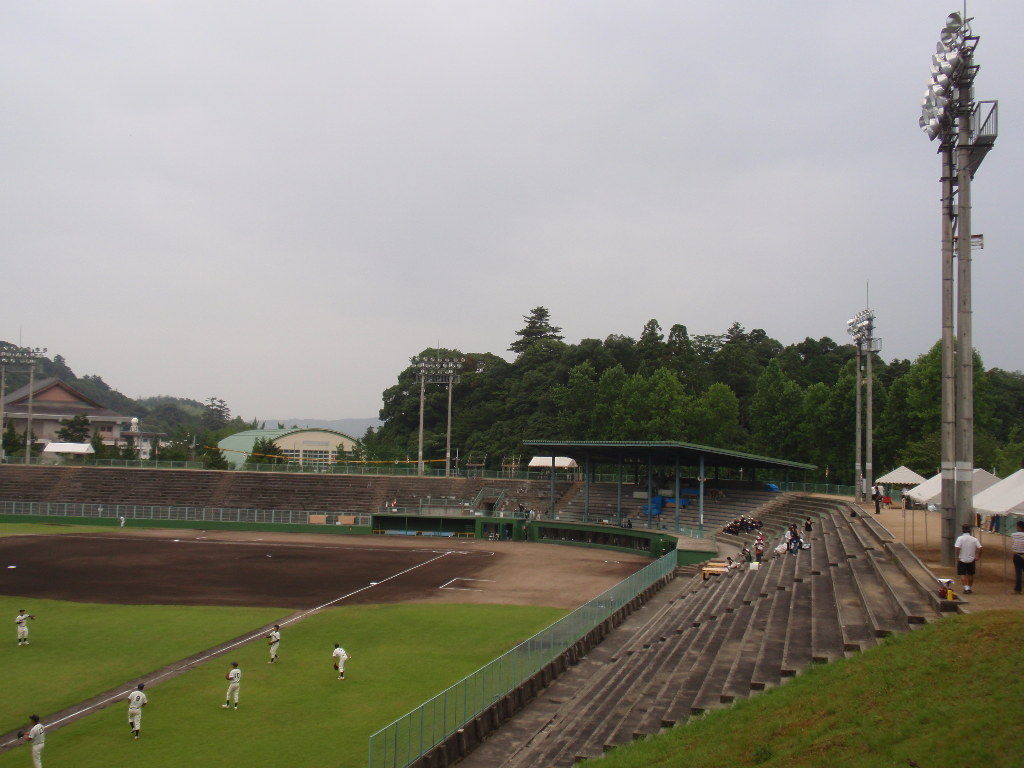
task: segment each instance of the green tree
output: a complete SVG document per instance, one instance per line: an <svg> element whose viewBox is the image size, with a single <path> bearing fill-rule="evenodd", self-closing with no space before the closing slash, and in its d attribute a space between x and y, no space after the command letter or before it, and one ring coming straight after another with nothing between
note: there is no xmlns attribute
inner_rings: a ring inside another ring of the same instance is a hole
<svg viewBox="0 0 1024 768"><path fill-rule="evenodd" d="M202 455L202 460L205 468L209 469L224 470L229 469L229 465L221 450L213 445L209 445L204 448Z"/></svg>
<svg viewBox="0 0 1024 768"><path fill-rule="evenodd" d="M800 445L799 436L802 416L803 394L797 384L787 376L778 362L772 361L757 380L756 389L750 407L751 435L757 449L771 455L792 457L797 453Z"/></svg>
<svg viewBox="0 0 1024 768"><path fill-rule="evenodd" d="M8 421L3 433L2 442L4 451L6 455L12 455L21 452L25 446L25 442L23 436L16 432L12 421Z"/></svg>
<svg viewBox="0 0 1024 768"><path fill-rule="evenodd" d="M83 414L79 414L70 419L61 420L61 427L56 434L57 440L61 442L78 443L84 443L88 441L90 436L90 424L87 417Z"/></svg>
<svg viewBox="0 0 1024 768"><path fill-rule="evenodd" d="M560 334L561 328L551 325L549 309L539 306L532 309L529 315L523 317L526 325L515 333L519 338L510 345L509 350L517 354L521 354L540 340L547 339L559 341L563 338Z"/></svg>
<svg viewBox="0 0 1024 768"><path fill-rule="evenodd" d="M211 431L219 430L226 426L229 422L231 417L231 412L224 400L216 397L211 397L206 400L201 418L201 424L204 429ZM243 429L247 427L249 425L244 425Z"/></svg>
<svg viewBox="0 0 1024 768"><path fill-rule="evenodd" d="M246 464L284 464L288 461L281 448L274 443L272 439L268 438L257 438L254 442L252 449L245 461Z"/></svg>

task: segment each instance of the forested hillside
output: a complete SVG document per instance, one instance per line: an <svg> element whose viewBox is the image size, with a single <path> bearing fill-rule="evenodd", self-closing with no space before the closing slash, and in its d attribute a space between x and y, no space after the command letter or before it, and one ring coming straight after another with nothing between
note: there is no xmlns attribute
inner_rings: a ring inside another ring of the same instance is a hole
<svg viewBox="0 0 1024 768"><path fill-rule="evenodd" d="M524 439L680 440L749 451L818 464L820 478L843 483L853 482L856 347L823 337L785 346L759 329L747 330L735 323L722 334L690 336L685 325L672 325L666 334L657 320L649 320L637 338L616 335L569 344L551 323L547 308L533 309L510 346L511 362L495 354L430 348L420 354L467 357L460 383L454 387L453 446L496 468L505 456L522 455ZM875 466L881 472L903 463L927 476L936 473L939 460L940 356L938 344L913 361L874 359ZM976 466L996 469L1001 476L1020 467L1024 456L1024 373L985 368L976 354ZM415 458L419 407L419 389L415 367L408 366L383 396L382 427L366 434L362 446L370 458ZM447 403L446 386L428 385L425 422L427 458L443 457Z"/></svg>

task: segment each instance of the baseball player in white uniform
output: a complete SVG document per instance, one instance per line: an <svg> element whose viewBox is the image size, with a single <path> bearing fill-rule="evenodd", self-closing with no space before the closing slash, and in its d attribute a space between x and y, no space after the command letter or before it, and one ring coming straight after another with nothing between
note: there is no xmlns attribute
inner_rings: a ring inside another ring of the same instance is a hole
<svg viewBox="0 0 1024 768"><path fill-rule="evenodd" d="M145 684L139 683L137 689L128 694L128 719L132 737L137 740L140 736L141 727L142 709L148 702L147 696L143 691Z"/></svg>
<svg viewBox="0 0 1024 768"><path fill-rule="evenodd" d="M24 741L31 744L32 759L34 768L42 768L42 753L45 743L45 728L41 723L38 715L32 714L29 718L33 724L27 733L19 730L18 737Z"/></svg>
<svg viewBox="0 0 1024 768"><path fill-rule="evenodd" d="M27 613L24 609L20 609L18 614L15 619L17 630L17 642L19 646L30 644L28 638L29 631L27 622L30 620L35 620L35 616Z"/></svg>
<svg viewBox="0 0 1024 768"><path fill-rule="evenodd" d="M332 654L333 660L333 667L338 673L338 680L345 680L345 663L350 657L345 650L337 642Z"/></svg>
<svg viewBox="0 0 1024 768"><path fill-rule="evenodd" d="M238 709L240 682L242 674L237 662L231 662L232 669L225 676L229 683L227 690L225 703L221 706L224 708L229 708L231 703L232 695L234 700L234 709Z"/></svg>
<svg viewBox="0 0 1024 768"><path fill-rule="evenodd" d="M278 649L281 637L280 629L280 625L274 625L273 629L267 637L270 657L268 663L274 663L278 661Z"/></svg>

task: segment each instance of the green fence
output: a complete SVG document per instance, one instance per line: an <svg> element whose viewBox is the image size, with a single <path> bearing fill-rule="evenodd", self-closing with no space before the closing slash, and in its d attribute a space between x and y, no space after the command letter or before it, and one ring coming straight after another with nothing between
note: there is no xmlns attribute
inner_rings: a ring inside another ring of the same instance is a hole
<svg viewBox="0 0 1024 768"><path fill-rule="evenodd" d="M852 485L843 485L823 483L783 482L776 483L783 492L791 492L810 493L854 497L856 488Z"/></svg>
<svg viewBox="0 0 1024 768"><path fill-rule="evenodd" d="M76 503L23 501L0 501L0 515L48 516L70 518L113 518L124 517L128 520L196 521L202 522L309 525L310 515L328 515L335 519L339 514L350 515L336 511L222 508L152 505ZM370 515L355 515L355 525L370 526Z"/></svg>
<svg viewBox="0 0 1024 768"><path fill-rule="evenodd" d="M461 680L370 737L368 768L405 768L542 669L581 638L660 578L672 572L677 563L677 553L673 550L527 640Z"/></svg>

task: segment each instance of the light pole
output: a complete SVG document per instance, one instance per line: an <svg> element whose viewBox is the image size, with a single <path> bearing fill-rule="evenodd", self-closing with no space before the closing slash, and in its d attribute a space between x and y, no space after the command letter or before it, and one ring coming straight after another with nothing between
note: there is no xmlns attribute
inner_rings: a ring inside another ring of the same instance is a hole
<svg viewBox="0 0 1024 768"><path fill-rule="evenodd" d="M932 60L930 81L921 103L920 126L932 141L938 138L942 167L941 215L942 257L942 405L941 416L942 542L941 553L943 565L953 564L953 543L961 523L973 521L973 356L971 274L971 182L984 158L991 149L998 134L998 101L974 101L973 84L979 68L972 59L980 38L972 33L970 19L953 12L947 18ZM956 344L954 349L953 305L954 301L954 250L956 257Z"/></svg>
<svg viewBox="0 0 1024 768"><path fill-rule="evenodd" d="M16 347L12 346L0 348L0 435L3 431L4 411L4 399L6 395L6 374L8 365L29 365L29 409L27 422L25 464L29 463L31 450L31 432L33 409L34 372L36 360L47 352L45 348ZM5 452L0 437L0 463L6 459Z"/></svg>
<svg viewBox="0 0 1024 768"><path fill-rule="evenodd" d="M880 349L879 340L873 337L875 316L871 309L863 309L847 322L847 332L854 337L857 349L856 412L856 446L855 455L857 487L855 497L858 501L865 499L865 481L873 483L873 385L872 362L873 353ZM866 403L866 422L863 441L861 435L862 415L862 381L866 383L865 399ZM864 446L864 460L862 466L861 453L862 442ZM862 380L862 361L864 357L864 375Z"/></svg>
<svg viewBox="0 0 1024 768"><path fill-rule="evenodd" d="M417 471L419 476L424 474L424 459L423 455L424 435L425 387L426 383L439 383L448 385L448 402L445 465L445 475L450 477L451 469L452 393L454 384L459 382L460 378L458 374L465 362L464 357L444 358L423 355L413 358L412 363L417 366L420 385L420 398Z"/></svg>

